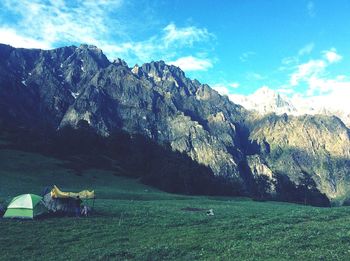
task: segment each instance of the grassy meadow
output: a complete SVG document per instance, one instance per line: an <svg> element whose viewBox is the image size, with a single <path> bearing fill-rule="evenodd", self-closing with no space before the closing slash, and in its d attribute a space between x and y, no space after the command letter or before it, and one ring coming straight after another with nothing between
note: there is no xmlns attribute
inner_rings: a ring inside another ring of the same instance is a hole
<svg viewBox="0 0 350 261"><path fill-rule="evenodd" d="M120 177L117 173L102 170L92 169L77 173L67 168L65 162L38 154L20 151L1 149L0 154L0 202L4 203L16 195L23 193L33 193L40 194L45 186L55 184L65 191L77 191L83 189L95 189L97 197L93 215L87 218L61 217L53 217L31 221L12 220L0 219L0 260L160 260L350 260L350 207L328 208L320 208L277 202L257 202L244 198L232 198L176 195L163 192L141 184L137 180ZM206 209L213 209L215 216L206 216Z"/></svg>

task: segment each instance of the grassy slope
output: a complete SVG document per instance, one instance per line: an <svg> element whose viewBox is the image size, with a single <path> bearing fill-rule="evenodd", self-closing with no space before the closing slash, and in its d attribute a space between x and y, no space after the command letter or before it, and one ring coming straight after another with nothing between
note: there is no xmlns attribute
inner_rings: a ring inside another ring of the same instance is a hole
<svg viewBox="0 0 350 261"><path fill-rule="evenodd" d="M85 188L94 188L99 198L95 203L96 214L89 218L51 218L32 221L0 220L0 260L188 260L348 260L350 253L350 209L346 207L338 208L317 208L284 203L268 202L261 203L239 198L192 197L168 194L140 184L135 180L118 177L107 171L89 170L78 176L64 167L64 162L36 154L7 150L0 150L0 201L8 200L19 193L40 193L46 185L56 184L65 190L77 190ZM215 216L207 217L204 211L191 212L180 210L187 207L214 209Z"/></svg>

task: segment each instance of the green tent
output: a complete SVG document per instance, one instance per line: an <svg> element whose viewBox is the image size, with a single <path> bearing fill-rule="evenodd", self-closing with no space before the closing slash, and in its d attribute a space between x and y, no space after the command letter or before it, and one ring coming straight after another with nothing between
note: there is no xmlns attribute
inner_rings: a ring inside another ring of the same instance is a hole
<svg viewBox="0 0 350 261"><path fill-rule="evenodd" d="M6 211L3 217L6 218L17 218L32 219L41 214L45 213L47 211L46 210L42 203L42 197L34 194L24 194L16 197L12 199L12 200L8 206Z"/></svg>

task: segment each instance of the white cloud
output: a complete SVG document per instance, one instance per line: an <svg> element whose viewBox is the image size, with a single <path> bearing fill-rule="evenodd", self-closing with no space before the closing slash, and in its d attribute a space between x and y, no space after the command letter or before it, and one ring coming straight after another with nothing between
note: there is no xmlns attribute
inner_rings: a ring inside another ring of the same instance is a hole
<svg viewBox="0 0 350 261"><path fill-rule="evenodd" d="M220 84L215 84L210 87L215 90L219 93L219 94L228 96L230 94L229 89L227 86Z"/></svg>
<svg viewBox="0 0 350 261"><path fill-rule="evenodd" d="M342 112L350 114L350 110L348 97L350 97L350 81L337 82L335 80L331 85L330 91L326 94L315 95L311 96L306 96L300 93L296 93L292 98L292 100L299 108L304 106L313 108L315 112L321 112L325 109L332 112Z"/></svg>
<svg viewBox="0 0 350 261"><path fill-rule="evenodd" d="M309 43L306 45L298 51L298 55L301 56L309 54L313 51L315 45L313 44L315 43Z"/></svg>
<svg viewBox="0 0 350 261"><path fill-rule="evenodd" d="M304 84L307 88L305 93L295 92L293 98L301 107L303 103L314 107L315 112L319 111L323 108L332 111L342 110L350 114L350 110L348 104L348 97L350 97L350 79L344 75L340 75L332 76L326 69L333 64L342 60L342 56L338 54L335 48L331 48L331 49L321 52L322 56L320 59L310 60L308 62L298 65L295 71L291 74L289 87L295 87ZM285 88L288 90L291 88Z"/></svg>
<svg viewBox="0 0 350 261"><path fill-rule="evenodd" d="M329 63L334 63L339 62L342 58L342 56L338 54L335 48L331 48L330 50L324 51L323 52L324 56Z"/></svg>
<svg viewBox="0 0 350 261"><path fill-rule="evenodd" d="M101 49L109 51L113 56L119 56L133 60L145 62L155 59L155 58L170 61L175 65L178 66L184 70L190 71L197 70L206 70L212 67L212 61L208 58L196 58L191 55L187 56L183 56L177 59L176 59L182 52L183 48L188 48L196 42L207 43L212 35L208 33L205 28L198 28L193 26L181 28L178 28L172 23L162 29L160 34L154 35L143 41L131 41L118 45L101 45Z"/></svg>
<svg viewBox="0 0 350 261"><path fill-rule="evenodd" d="M85 43L95 45L102 49L111 60L120 57L132 63L142 63L154 60L170 60L180 62L184 65L185 60L176 59L180 57L189 57L192 46L196 44L202 44L201 52L206 53L215 36L206 29L194 26L179 27L171 23L159 29L159 33L148 36L143 40L134 41L134 32L136 21L125 20L125 8L131 5L124 5L124 0L103 0L99 1L91 0L49 0L45 1L37 0L3 0L0 15L4 15L7 11L12 13L16 18L16 22L0 25L0 36L2 41L14 46L42 48L46 49L66 45ZM211 67L213 63L203 55L201 59L186 60L192 63L192 70L205 70ZM188 64L187 69L191 70Z"/></svg>
<svg viewBox="0 0 350 261"><path fill-rule="evenodd" d="M235 82L231 83L228 85L233 88L237 88L241 85L239 83Z"/></svg>
<svg viewBox="0 0 350 261"><path fill-rule="evenodd" d="M31 37L26 37L18 35L13 29L7 28L0 28L0 35L1 43L8 44L14 47L21 48L32 48L49 49L53 47L49 43L42 41L30 38Z"/></svg>
<svg viewBox="0 0 350 261"><path fill-rule="evenodd" d="M278 91L276 92L284 94L289 95L295 92L293 91L295 90L288 88L281 88L276 90Z"/></svg>
<svg viewBox="0 0 350 261"><path fill-rule="evenodd" d="M216 83L211 85L212 88L220 93L221 95L225 95L230 97L232 95L233 89L236 89L241 85L237 82L227 83L223 82L221 83Z"/></svg>
<svg viewBox="0 0 350 261"><path fill-rule="evenodd" d="M300 60L303 56L308 55L314 50L315 45L312 41L301 48L299 50L297 55L283 58L281 62L283 64L277 69L280 71L289 71L292 66L296 66L298 65Z"/></svg>
<svg viewBox="0 0 350 261"><path fill-rule="evenodd" d="M192 56L185 56L187 57L182 57L174 61L169 61L168 64L174 65L180 67L182 70L187 71L205 71L213 66L210 60L206 59L197 58Z"/></svg>
<svg viewBox="0 0 350 261"><path fill-rule="evenodd" d="M346 90L350 88L350 82L343 78L337 77L333 79L321 78L313 77L309 79L308 84L308 90L307 94L310 96L314 95L315 91L316 92L323 94L327 94L334 93L334 92L339 93L339 90Z"/></svg>
<svg viewBox="0 0 350 261"><path fill-rule="evenodd" d="M213 36L208 32L206 28L200 28L193 26L186 27L182 28L177 28L175 24L173 23L168 24L163 30L165 34L163 38L164 43L167 45L175 44L179 44L193 45L194 42L201 41L209 39L209 38Z"/></svg>
<svg viewBox="0 0 350 261"><path fill-rule="evenodd" d="M13 29L19 37L32 39L34 35L38 43L43 42L47 46L53 46L57 43L64 42L79 43L100 44L108 35L108 29L112 21L106 18L111 10L119 8L122 4L122 0L102 1L93 1L89 0L85 1L71 2L63 0L49 0L45 2L37 0L4 0L2 5L15 14L18 21ZM73 3L74 7L67 5ZM116 31L120 32L123 30L119 29Z"/></svg>
<svg viewBox="0 0 350 261"><path fill-rule="evenodd" d="M350 81L348 80L349 81L338 82L334 82L332 86L332 91L329 93L328 98L325 99L322 104L329 104L330 108L336 109L343 110L349 113L350 113L349 101L350 93Z"/></svg>
<svg viewBox="0 0 350 261"><path fill-rule="evenodd" d="M309 60L308 62L301 64L297 66L295 71L291 74L289 83L291 87L295 87L301 84L306 84L307 89L306 94L309 96L313 96L318 93L319 94L324 94L329 93L334 91L334 88L338 88L341 86L347 85L346 78L344 75L339 75L334 77L330 77L327 71L328 66L333 64L342 60L342 56L338 54L335 48L331 48L331 49L321 52L322 56L320 59L313 60Z"/></svg>
<svg viewBox="0 0 350 261"><path fill-rule="evenodd" d="M325 67L327 66L325 62L322 60L310 60L309 62L299 65L296 72L295 72L291 75L290 82L291 86L295 86L299 84L300 81L304 81L311 77L319 74L324 71Z"/></svg>

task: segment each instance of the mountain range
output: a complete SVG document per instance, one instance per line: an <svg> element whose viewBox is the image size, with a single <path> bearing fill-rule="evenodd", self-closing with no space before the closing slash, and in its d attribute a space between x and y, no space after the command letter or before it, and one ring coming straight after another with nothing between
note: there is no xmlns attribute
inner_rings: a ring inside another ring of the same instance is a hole
<svg viewBox="0 0 350 261"><path fill-rule="evenodd" d="M350 128L350 107L332 106L324 99L317 98L306 98L296 95L291 98L267 87L263 86L251 95L246 95L230 94L229 97L233 102L241 105L250 110L254 110L263 115L271 113L275 113L279 115L284 114L299 116L308 114L311 115L318 115L316 114L332 116L333 115L338 117Z"/></svg>
<svg viewBox="0 0 350 261"><path fill-rule="evenodd" d="M146 63L140 66L129 67L121 58L110 62L100 49L91 45L71 46L48 50L14 48L7 45L0 45L0 126L10 125L16 128L44 131L49 129L59 133L68 126L76 129L85 124L101 137L112 137L117 129L131 135L139 135L161 146L168 146L173 151L185 154L195 162L209 169L214 177L218 177L235 190L239 189L240 193L259 199L274 199L319 205L340 204L346 201L350 191L350 131L338 117L327 115L309 115L295 116L284 113L285 108L292 115L298 107L278 94L274 96L274 104L263 104L251 96L248 102L256 102L255 108L262 106L267 113L274 105L280 109L277 113L262 114L233 102L227 96L222 96L208 85L188 78L180 68L166 64L162 61Z"/></svg>

